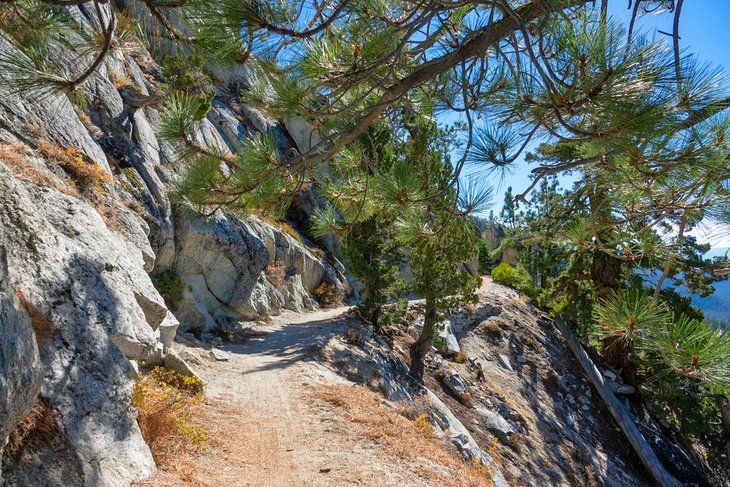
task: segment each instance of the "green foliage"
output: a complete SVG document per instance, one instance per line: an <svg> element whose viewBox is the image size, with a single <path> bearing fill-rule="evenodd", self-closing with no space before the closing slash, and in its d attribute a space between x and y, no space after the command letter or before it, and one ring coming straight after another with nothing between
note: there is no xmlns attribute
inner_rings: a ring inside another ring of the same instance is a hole
<svg viewBox="0 0 730 487"><path fill-rule="evenodd" d="M200 55L192 54L186 58L176 55L167 55L163 61L163 72L171 98L170 102L180 104L181 100L178 97L184 94L189 98L186 102L188 107L194 107L190 116L196 121L202 120L210 109L215 93L210 78L204 74L204 59Z"/></svg>
<svg viewBox="0 0 730 487"><path fill-rule="evenodd" d="M482 274L486 274L490 272L493 264L492 253L488 241L485 239L480 239L478 245L478 272Z"/></svg>
<svg viewBox="0 0 730 487"><path fill-rule="evenodd" d="M624 290L616 292L611 292L606 299L598 303L595 310L596 321L600 327L598 331L600 338L617 338L629 350L633 349L637 344L641 345L644 334L664 328L671 322L671 314L663 302L652 298L640 290Z"/></svg>
<svg viewBox="0 0 730 487"><path fill-rule="evenodd" d="M405 285L404 281L399 277L398 270L403 258L402 252L392 233L393 227L383 220L374 216L366 220L354 223L344 242L343 254L348 264L349 271L363 284L362 301L359 306L362 313L372 322L378 325L382 324L386 325L392 322L392 317L379 318L384 305L393 298L402 295Z"/></svg>
<svg viewBox="0 0 730 487"><path fill-rule="evenodd" d="M680 315L669 321L663 326L658 326L651 329L647 345L651 352L659 358L662 364L675 374L701 383L730 389L730 335L703 322Z"/></svg>
<svg viewBox="0 0 730 487"><path fill-rule="evenodd" d="M152 276L152 281L155 287L168 305L176 303L181 298L184 289L184 285L174 270L170 269L163 272L157 276Z"/></svg>
<svg viewBox="0 0 730 487"><path fill-rule="evenodd" d="M408 299L402 298L394 303L384 306L382 313L378 321L378 325L381 327L386 327L396 323L408 313L409 305Z"/></svg>
<svg viewBox="0 0 730 487"><path fill-rule="evenodd" d="M702 321L705 319L702 311L696 307L692 305L692 301L691 297L682 295L672 287L665 287L660 292L659 297L668 307L675 316L683 315L695 320Z"/></svg>
<svg viewBox="0 0 730 487"><path fill-rule="evenodd" d="M491 270L491 276L494 282L507 285L518 289L524 287L527 283L527 276L517 268L505 263L502 263Z"/></svg>

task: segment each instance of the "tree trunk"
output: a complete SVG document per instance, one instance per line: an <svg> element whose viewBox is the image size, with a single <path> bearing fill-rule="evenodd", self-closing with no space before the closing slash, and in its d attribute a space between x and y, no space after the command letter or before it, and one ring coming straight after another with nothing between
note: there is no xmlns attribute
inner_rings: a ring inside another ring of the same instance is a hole
<svg viewBox="0 0 730 487"><path fill-rule="evenodd" d="M725 439L725 444L727 453L728 469L728 475L730 475L730 401L727 396L724 396L719 399L719 404L721 412L721 421L724 435Z"/></svg>
<svg viewBox="0 0 730 487"><path fill-rule="evenodd" d="M425 358L431 349L436 330L436 323L437 317L435 303L433 298L426 297L425 306L424 327L419 337L410 347L410 375L422 382L425 364Z"/></svg>
<svg viewBox="0 0 730 487"><path fill-rule="evenodd" d="M621 261L611 256L600 250L596 250L593 255L591 272L591 276L597 296L600 298L604 297L609 291L617 289L619 287L621 271Z"/></svg>
<svg viewBox="0 0 730 487"><path fill-rule="evenodd" d="M658 486L663 487L680 487L682 484L669 474L636 426L622 405L609 388L605 384L601 374L583 348L581 344L559 315L555 319L556 326L562 334L571 350L578 360L589 379L598 392L621 429Z"/></svg>

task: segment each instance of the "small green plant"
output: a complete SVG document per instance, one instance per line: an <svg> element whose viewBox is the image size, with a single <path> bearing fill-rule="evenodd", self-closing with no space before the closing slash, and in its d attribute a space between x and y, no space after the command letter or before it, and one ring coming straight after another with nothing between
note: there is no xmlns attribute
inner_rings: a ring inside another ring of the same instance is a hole
<svg viewBox="0 0 730 487"><path fill-rule="evenodd" d="M182 297L184 286L182 282L173 269L169 270L165 271L158 276L152 278L153 284L168 305L169 304L174 303Z"/></svg>
<svg viewBox="0 0 730 487"><path fill-rule="evenodd" d="M456 363L461 364L466 362L468 358L467 354L463 352L460 352L455 355L454 360Z"/></svg>
<svg viewBox="0 0 730 487"><path fill-rule="evenodd" d="M491 275L494 282L507 285L518 289L524 285L526 280L524 275L516 268L506 263L501 263L491 271Z"/></svg>
<svg viewBox="0 0 730 487"><path fill-rule="evenodd" d="M378 319L378 326L383 327L391 325L407 315L409 306L408 300L404 298L399 300L393 304L387 305L382 308L382 313Z"/></svg>

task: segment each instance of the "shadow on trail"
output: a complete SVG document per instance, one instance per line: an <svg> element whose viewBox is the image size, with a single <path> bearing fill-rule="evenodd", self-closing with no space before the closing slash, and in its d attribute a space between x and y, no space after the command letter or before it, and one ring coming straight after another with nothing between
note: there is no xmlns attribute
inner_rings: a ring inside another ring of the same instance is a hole
<svg viewBox="0 0 730 487"><path fill-rule="evenodd" d="M218 348L236 354L261 357L261 363L256 367L243 371L242 374L250 374L268 370L284 369L298 362L318 361L321 351L332 338L343 335L348 327L348 319L340 315L313 321L307 321L307 316L303 315L301 321L279 325L270 331L264 331L260 337L253 338L242 344L225 344Z"/></svg>

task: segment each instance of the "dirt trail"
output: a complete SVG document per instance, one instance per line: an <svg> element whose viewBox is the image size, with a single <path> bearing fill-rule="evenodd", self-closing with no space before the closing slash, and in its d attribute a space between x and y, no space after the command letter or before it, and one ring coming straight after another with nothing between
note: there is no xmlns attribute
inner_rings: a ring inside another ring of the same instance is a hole
<svg viewBox="0 0 730 487"><path fill-rule="evenodd" d="M228 353L228 361L210 360L208 353L198 349L197 354L204 358L196 368L207 386L207 395L212 400L237 410L244 420L241 425L231 424L243 429L235 432L235 442L244 449L239 458L230 458L216 469L216 475L221 475L220 467L237 473L229 486L289 486L324 485L321 478L328 466L320 466L326 458L315 458L316 452L329 446L323 442L333 442L326 430L326 423L316 420L301 401L302 385L325 375L329 381L338 380L336 376L314 361L309 353L309 348L318 335L324 335L332 325L325 322L343 314L347 308L342 307L301 314L287 312L274 318L270 324L260 326L257 330L261 335L242 344L227 344L219 348Z"/></svg>
<svg viewBox="0 0 730 487"><path fill-rule="evenodd" d="M198 453L186 456L142 485L172 487L193 485L211 487L298 487L302 486L333 487L353 485L387 487L444 485L442 481L430 482L428 474L444 469L428 462L395 456L379 434L364 433L358 419L348 418L341 406L318 396L319 387L340 386L347 399L368 390L346 380L323 364L318 354L323 344L342 336L349 326L343 314L348 308L341 307L306 313L287 312L251 329L257 336L241 344L225 344L218 348L227 353L227 361L214 360L209 348L198 342L179 341L175 348L189 361L206 384L207 403L205 407L206 427L209 431L209 446ZM368 420L395 413L375 399L366 414Z"/></svg>

